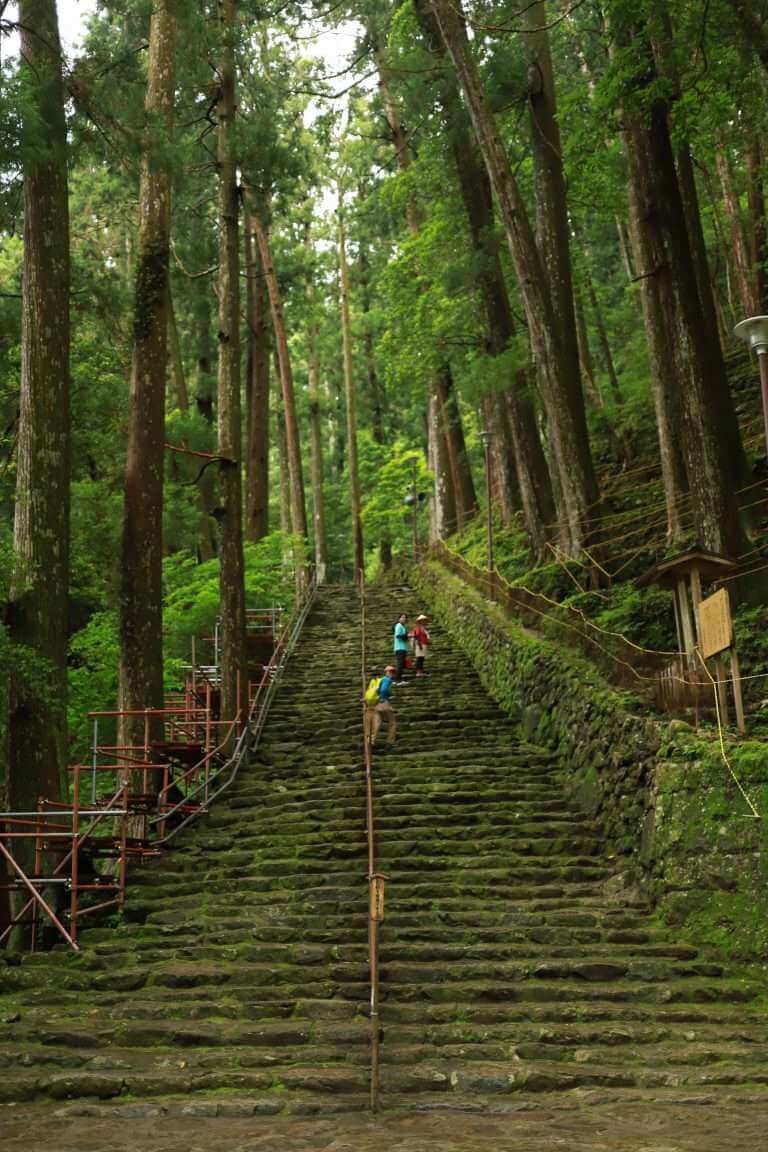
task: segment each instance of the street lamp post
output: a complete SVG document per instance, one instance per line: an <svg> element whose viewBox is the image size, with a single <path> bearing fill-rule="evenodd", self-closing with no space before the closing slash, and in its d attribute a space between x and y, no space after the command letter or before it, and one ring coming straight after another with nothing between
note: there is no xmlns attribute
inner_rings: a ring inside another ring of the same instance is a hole
<svg viewBox="0 0 768 1152"><path fill-rule="evenodd" d="M491 599L495 599L493 524L491 490L491 467L490 444L492 433L486 429L479 432L479 437L483 445L485 461L487 509L487 564L489 584Z"/></svg>
<svg viewBox="0 0 768 1152"><path fill-rule="evenodd" d="M735 326L734 335L748 345L757 355L761 384L766 449L768 453L768 316L755 316L744 320Z"/></svg>

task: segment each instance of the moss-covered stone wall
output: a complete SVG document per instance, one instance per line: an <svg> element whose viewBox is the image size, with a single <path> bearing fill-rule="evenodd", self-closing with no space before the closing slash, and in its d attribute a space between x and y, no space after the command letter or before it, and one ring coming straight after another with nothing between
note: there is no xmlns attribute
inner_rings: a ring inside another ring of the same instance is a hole
<svg viewBox="0 0 768 1152"><path fill-rule="evenodd" d="M756 955L768 946L768 894L765 883L768 840L764 820L748 817L749 808L713 740L700 738L682 722L666 723L644 715L634 698L610 688L587 660L509 620L504 613L435 562L425 562L411 577L439 626L446 629L466 653L489 691L520 724L524 737L559 752L565 788L577 803L594 817L617 864L613 894L624 897L638 891L656 900L660 915L688 933L737 954ZM761 814L768 812L768 749L762 744L741 743L729 753L735 774Z"/></svg>

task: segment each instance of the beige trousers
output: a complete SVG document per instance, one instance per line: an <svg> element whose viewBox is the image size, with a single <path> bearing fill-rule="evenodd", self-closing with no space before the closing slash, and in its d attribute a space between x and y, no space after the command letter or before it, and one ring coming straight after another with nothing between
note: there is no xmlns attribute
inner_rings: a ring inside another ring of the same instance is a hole
<svg viewBox="0 0 768 1152"><path fill-rule="evenodd" d="M394 710L388 701L381 701L373 707L368 706L365 713L366 727L366 734L373 746L380 730L384 715L387 719L387 741L390 745L395 742L396 726L396 719Z"/></svg>

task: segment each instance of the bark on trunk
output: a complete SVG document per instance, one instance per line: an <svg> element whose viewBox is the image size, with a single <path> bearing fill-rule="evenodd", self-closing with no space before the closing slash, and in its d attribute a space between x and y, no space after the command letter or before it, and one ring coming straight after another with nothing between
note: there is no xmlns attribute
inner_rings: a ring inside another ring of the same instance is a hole
<svg viewBox="0 0 768 1152"><path fill-rule="evenodd" d="M586 535L586 522L597 491L588 443L574 329L568 335L562 331L523 200L509 164L503 143L490 111L468 43L465 28L458 14L460 7L448 0L430 0L446 47L454 64L500 210L527 314L532 346L535 355L567 513L571 549L578 554Z"/></svg>
<svg viewBox="0 0 768 1152"><path fill-rule="evenodd" d="M622 398L619 382L605 325L602 310L595 289L591 273L587 269L586 280L586 287L595 323L603 366L608 376L610 390L614 403L619 407L622 403Z"/></svg>
<svg viewBox="0 0 768 1152"><path fill-rule="evenodd" d="M367 391L371 414L371 432L374 443L381 445L385 444L384 427L384 390L376 368L373 335L370 324L371 302L370 267L368 255L364 244L361 244L359 257L361 297L364 319L363 348L366 366ZM390 568L392 563L392 544L386 530L383 530L379 548L381 567L386 570Z"/></svg>
<svg viewBox="0 0 768 1152"><path fill-rule="evenodd" d="M257 245L254 244L254 224L248 213L244 230L247 294L246 313L248 320L248 350L246 364L247 458L246 473L246 539L256 543L269 533L269 402L270 380L270 336L267 289Z"/></svg>
<svg viewBox="0 0 768 1152"><path fill-rule="evenodd" d="M478 268L477 279L485 316L488 355L495 358L508 351L514 332L511 310L496 240L492 188L482 158L472 137L471 123L461 101L453 71L449 64L441 77L440 92L451 148ZM534 409L529 397L525 371L516 374L503 394L495 398L490 395L483 400L484 417L492 434L491 453L502 520L509 524L521 499L527 527L535 554L539 555L547 534L547 526L554 517L552 492L548 468L537 429ZM423 35L431 51L442 60L446 60L446 50L428 0L416 0L416 12Z"/></svg>
<svg viewBox="0 0 768 1152"><path fill-rule="evenodd" d="M722 415L724 398L731 399L722 361L713 361L711 340L702 313L682 202L680 195L670 137L666 106L658 100L651 109L650 138L650 156L667 244L668 260L678 306L675 321L674 339L682 354L686 374L683 381L684 447L696 528L702 543L713 550L737 557L743 549L744 538L740 523L734 479L740 472L739 464L725 440Z"/></svg>
<svg viewBox="0 0 768 1152"><path fill-rule="evenodd" d="M166 158L173 129L176 52L176 16L174 0L158 0L151 17L146 101L147 134L142 155L139 197L139 233L136 266L135 297L120 583L120 631L119 704L121 711L163 707L162 589L165 404L170 296L168 274L171 209L171 170ZM145 739L143 720L125 716L118 727L118 744L141 745ZM150 776L149 786L153 792L160 781ZM142 781L137 777L133 789L142 791Z"/></svg>
<svg viewBox="0 0 768 1152"><path fill-rule="evenodd" d="M732 472L734 487L740 487L749 482L749 472L741 441L739 425L728 388L716 307L701 217L697 187L690 147L684 138L677 142L675 153L677 180L698 295L698 304L702 319L701 338L707 346L713 374L721 375L724 386L713 393L712 400L716 407L721 439ZM674 32L668 4L657 2L652 12L651 43L655 66L671 85L673 102L682 95L680 79L674 47Z"/></svg>
<svg viewBox="0 0 768 1152"><path fill-rule="evenodd" d="M665 299L660 318L674 350L676 374L668 388L680 388L682 412L682 438L675 426L667 427L670 437L682 440L695 529L701 544L715 551L739 555L743 541L733 480L736 465L723 433L722 409L729 390L721 362L712 356L711 334L707 334L668 123L668 106L658 95L647 109L625 109L624 120L633 185L636 190L640 238L655 242L655 250L647 254L646 279L655 283ZM637 83L652 84L656 77L650 45L645 38L645 30L629 26L618 34L638 49L644 67ZM663 339L654 322L648 334L653 342Z"/></svg>
<svg viewBox="0 0 768 1152"><path fill-rule="evenodd" d="M756 302L756 311L761 314L765 314L768 304L768 276L765 263L768 258L768 231L766 219L763 173L763 151L760 139L754 130L750 129L745 154L745 161L748 182L747 193L749 220L750 263L755 286Z"/></svg>
<svg viewBox="0 0 768 1152"><path fill-rule="evenodd" d="M280 529L286 542L292 534L290 490L290 476L288 460L286 429L281 395L277 395L275 406L275 419L280 479ZM275 378L280 378L278 373Z"/></svg>
<svg viewBox="0 0 768 1152"><path fill-rule="evenodd" d="M15 665L11 672L9 690L9 745L5 800L10 810L34 810L40 796L60 798L65 775L67 742L66 722L69 555L70 430L69 399L69 300L70 282L67 148L61 54L55 4L52 0L20 0L21 76L26 95L23 142L24 251L23 255L21 385L14 524L14 557L9 609L10 634L15 643L29 649L32 656L47 662L42 691ZM31 847L18 849L17 857L29 866L33 855Z"/></svg>
<svg viewBox="0 0 768 1152"><path fill-rule="evenodd" d="M219 245L218 299L219 303L218 418L218 452L227 460L219 465L219 555L220 563L221 715L223 720L233 720L239 713L244 719L247 706L247 673L245 643L245 606L242 507L240 357L239 204L233 134L236 111L235 41L237 12L237 0L220 0L220 17L223 42L219 64L220 95L218 105Z"/></svg>
<svg viewBox="0 0 768 1152"><path fill-rule="evenodd" d="M738 194L735 187L732 163L728 154L728 146L719 132L716 137L715 159L725 213L730 227L730 251L735 285L741 312L746 316L754 316L758 311L755 286L751 272L751 264Z"/></svg>
<svg viewBox="0 0 768 1152"><path fill-rule="evenodd" d="M556 505L553 489L553 473L548 464L538 430L534 408L528 397L529 388L527 371L522 367L517 374L514 389L504 394L517 467L517 476L524 516L530 539L533 556L538 560L544 557L547 543L552 534ZM535 444L535 451L530 450Z"/></svg>
<svg viewBox="0 0 768 1152"><path fill-rule="evenodd" d="M439 422L447 439L445 451L434 451L433 458L436 468L446 462L452 470L450 485L435 473L435 483L445 489L452 488L455 512L461 525L469 520L478 508L468 456L465 450L461 415L450 388L445 389L445 378L450 379L450 365L446 364L437 373L432 384L432 394L443 397L439 407ZM390 131L397 165L402 172L408 170L411 160L408 140L403 130L397 108L391 94L387 72L378 45L378 37L369 20L368 31L375 44L375 57L383 106ZM412 235L418 234L423 222L423 214L414 198L409 198L406 207L406 218ZM444 498L436 493L435 499L436 507L445 504ZM431 412L427 411L427 423L431 425ZM446 395L450 397L448 406L443 402ZM435 516L436 521L444 522L443 516Z"/></svg>
<svg viewBox="0 0 768 1152"><path fill-rule="evenodd" d="M168 282L168 325L169 359L174 398L179 411L186 413L189 409L189 395L178 327L169 275Z"/></svg>
<svg viewBox="0 0 768 1152"><path fill-rule="evenodd" d="M297 541L296 572L300 581L306 578L306 562L307 526L305 496L300 444L300 438L296 408L292 369L280 290L272 257L270 242L263 216L263 208L259 206L251 210L268 288L282 394L287 444L287 456L290 481L291 521Z"/></svg>
<svg viewBox="0 0 768 1152"><path fill-rule="evenodd" d="M195 406L199 415L208 425L212 425L214 416L212 365L211 361L210 298L209 290L206 284L204 292L199 285L195 298L195 330L197 343L195 385ZM202 475L198 483L198 501L200 512L198 535L199 558L202 562L212 559L216 554L217 546L214 513L217 504L215 475L212 469L208 469ZM213 448L213 435L211 434L209 447Z"/></svg>
<svg viewBox="0 0 768 1152"><path fill-rule="evenodd" d="M677 362L669 319L675 313L676 303L667 261L654 190L648 181L641 126L634 117L625 114L625 151L629 179L628 196L630 219L630 236L641 287L641 299L648 347L652 397L654 403L667 517L666 537L669 543L677 542L683 535L683 499L688 489L682 444L682 414Z"/></svg>
<svg viewBox="0 0 768 1152"><path fill-rule="evenodd" d="M594 407L603 408L604 402L600 388L595 378L593 363L587 332L583 306L580 297L575 298L575 312L579 359L581 372L587 398L591 401Z"/></svg>
<svg viewBox="0 0 768 1152"><path fill-rule="evenodd" d="M428 466L434 477L433 499L430 503L430 538L431 542L444 539L455 532L457 527L456 503L445 435L442 428L441 403L439 396L434 392L429 399L427 418ZM412 517L418 517L418 509L409 511Z"/></svg>
<svg viewBox="0 0 768 1152"><path fill-rule="evenodd" d="M357 583L364 579L364 555L357 442L357 420L352 348L352 338L349 297L349 278L346 253L346 237L341 202L338 209L338 248L340 279L340 307L342 334L348 451L347 456L352 529L354 578Z"/></svg>
<svg viewBox="0 0 768 1152"><path fill-rule="evenodd" d="M320 391L320 368L314 280L311 272L306 287L309 317L307 334L308 348L308 375L310 442L310 470L313 510L313 533L316 579L318 584L325 584L327 577L327 550L324 496L324 478ZM305 243L308 255L311 254L311 240L308 224L305 235Z"/></svg>
<svg viewBox="0 0 768 1152"><path fill-rule="evenodd" d="M439 399L441 420L446 443L448 461L452 476L455 499L458 528L462 530L479 510L464 437L463 425L454 387L450 367L447 363L435 378L435 393Z"/></svg>

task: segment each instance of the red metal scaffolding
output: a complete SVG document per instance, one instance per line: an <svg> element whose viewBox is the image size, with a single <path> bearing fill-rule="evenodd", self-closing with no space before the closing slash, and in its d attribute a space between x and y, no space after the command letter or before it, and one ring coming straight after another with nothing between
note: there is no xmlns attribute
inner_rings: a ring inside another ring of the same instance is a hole
<svg viewBox="0 0 768 1152"><path fill-rule="evenodd" d="M287 625L280 608L248 612L248 713L227 721L219 716L218 624L214 637L193 644L192 660L183 690L169 696L163 709L97 711L89 714L93 730L90 763L75 764L69 769L70 785L67 800L40 799L35 811L0 812L0 888L13 895L12 920L0 937L1 948L17 929L24 931L32 951L44 943L42 927L46 922L75 951L80 918L110 908L123 908L130 864L158 856L183 826L209 810L209 804L229 786L258 742L274 690L311 605L315 589L313 582ZM120 744L115 734L124 727L141 733L136 743ZM206 642L213 644L213 661L207 664L197 661Z"/></svg>

